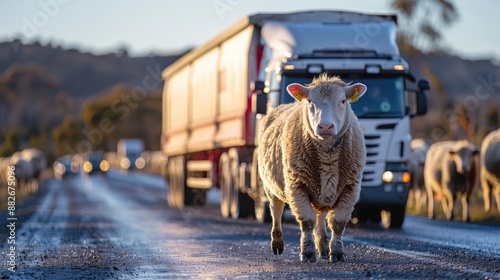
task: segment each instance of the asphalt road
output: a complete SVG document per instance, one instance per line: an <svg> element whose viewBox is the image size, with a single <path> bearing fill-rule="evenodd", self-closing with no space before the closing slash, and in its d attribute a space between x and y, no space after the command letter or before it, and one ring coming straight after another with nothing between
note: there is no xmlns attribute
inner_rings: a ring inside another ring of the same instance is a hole
<svg viewBox="0 0 500 280"><path fill-rule="evenodd" d="M346 229L345 244L347 259L346 263L328 263L325 259L314 263L300 263L299 258L299 227L294 223L284 223L285 253L280 256L273 255L269 247L270 224L259 224L253 220L227 220L222 218L216 204L187 208L181 211L168 208L166 201L166 186L160 178L142 174L122 174L113 171L107 178L95 176L89 178L77 176L60 181L50 180L42 185L38 196L17 207L15 215L15 272L9 271L10 229L0 231L2 266L0 279L237 279L309 279L348 278L439 279L500 279L500 227L440 221L433 221L418 217L407 217L402 230L385 230L377 225L351 226ZM8 213L4 212L0 217L3 229L10 223Z"/></svg>

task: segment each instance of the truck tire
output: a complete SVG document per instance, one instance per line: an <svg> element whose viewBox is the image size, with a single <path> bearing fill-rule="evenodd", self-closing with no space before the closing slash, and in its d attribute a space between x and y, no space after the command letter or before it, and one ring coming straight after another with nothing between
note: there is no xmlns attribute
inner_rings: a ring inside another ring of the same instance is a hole
<svg viewBox="0 0 500 280"><path fill-rule="evenodd" d="M230 207L230 214L233 219L244 218L254 215L254 211L253 202L246 192L246 187L244 184L244 177L240 178L241 176L245 176L245 174L241 174L241 169L245 168L246 164L243 159L242 159L238 150L233 148L228 151L230 170L229 168L231 180L230 181L230 201L229 199Z"/></svg>
<svg viewBox="0 0 500 280"><path fill-rule="evenodd" d="M254 201L248 192L251 192L250 185L250 179L251 181L250 174L251 169L247 162L241 162L240 167L239 174L240 178L239 182L240 186L239 198L240 212L240 218L246 218L250 217L254 219L255 215ZM242 192L241 189L245 189L245 192Z"/></svg>
<svg viewBox="0 0 500 280"><path fill-rule="evenodd" d="M168 164L169 177L168 196L168 202L170 207L175 208L182 209L186 205L193 205L195 196L194 190L186 187L186 167L185 160L183 156L179 156L171 159Z"/></svg>
<svg viewBox="0 0 500 280"><path fill-rule="evenodd" d="M255 149L252 161L251 175L251 179L252 197L254 201L254 208L255 216L256 220L260 223L271 223L272 219L268 201L265 192L262 181L259 174L258 169L258 164L257 149Z"/></svg>
<svg viewBox="0 0 500 280"><path fill-rule="evenodd" d="M175 198L175 191L173 186L175 185L175 178L172 161L170 160L166 163L165 177L167 184L167 201L170 208L177 208L177 206Z"/></svg>
<svg viewBox="0 0 500 280"><path fill-rule="evenodd" d="M220 205L221 215L225 218L230 218L230 212L231 204L230 206L231 186L231 180L229 162L229 158L227 153L223 153L220 158L219 162L219 166L220 180L219 178L221 196Z"/></svg>
<svg viewBox="0 0 500 280"><path fill-rule="evenodd" d="M405 215L405 207L403 206L393 206L388 210L384 210L381 212L381 216L382 226L387 229L399 229L401 228L404 221Z"/></svg>

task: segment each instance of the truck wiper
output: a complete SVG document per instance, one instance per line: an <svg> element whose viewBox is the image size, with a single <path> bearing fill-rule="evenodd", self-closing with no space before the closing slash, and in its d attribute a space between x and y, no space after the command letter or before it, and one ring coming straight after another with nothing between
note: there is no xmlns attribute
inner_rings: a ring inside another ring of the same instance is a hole
<svg viewBox="0 0 500 280"><path fill-rule="evenodd" d="M402 117L399 113L395 112L364 112L366 113L357 114L355 115L359 118L389 118L398 117Z"/></svg>

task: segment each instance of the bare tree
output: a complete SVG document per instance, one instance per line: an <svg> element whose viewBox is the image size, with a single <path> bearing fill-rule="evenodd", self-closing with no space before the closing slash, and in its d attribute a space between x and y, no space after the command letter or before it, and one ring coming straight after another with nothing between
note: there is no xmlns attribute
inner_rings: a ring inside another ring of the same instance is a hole
<svg viewBox="0 0 500 280"><path fill-rule="evenodd" d="M442 30L457 21L459 16L458 12L452 0L391 0L390 5L398 14L401 24L400 29L399 40L401 44L418 49L425 52L430 52L442 50Z"/></svg>

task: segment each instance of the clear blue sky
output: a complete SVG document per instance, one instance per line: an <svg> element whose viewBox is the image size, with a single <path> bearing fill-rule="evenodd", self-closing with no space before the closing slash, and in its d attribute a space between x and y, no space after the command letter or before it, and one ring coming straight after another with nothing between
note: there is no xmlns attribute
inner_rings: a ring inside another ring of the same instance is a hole
<svg viewBox="0 0 500 280"><path fill-rule="evenodd" d="M68 48L75 48L96 53L109 52L126 45L131 55L143 55L153 52L161 54L200 45L246 15L261 12L280 12L321 9L333 9L379 13L390 12L388 0L225 0L120 0L103 1L99 0L29 0L25 1L11 0L2 0L0 4L0 41L5 41L18 36L25 42L37 40L43 43L50 42ZM445 40L454 52L467 58L477 58L494 57L500 60L500 33L496 28L500 27L500 0L454 0L460 13L459 21L445 31Z"/></svg>

